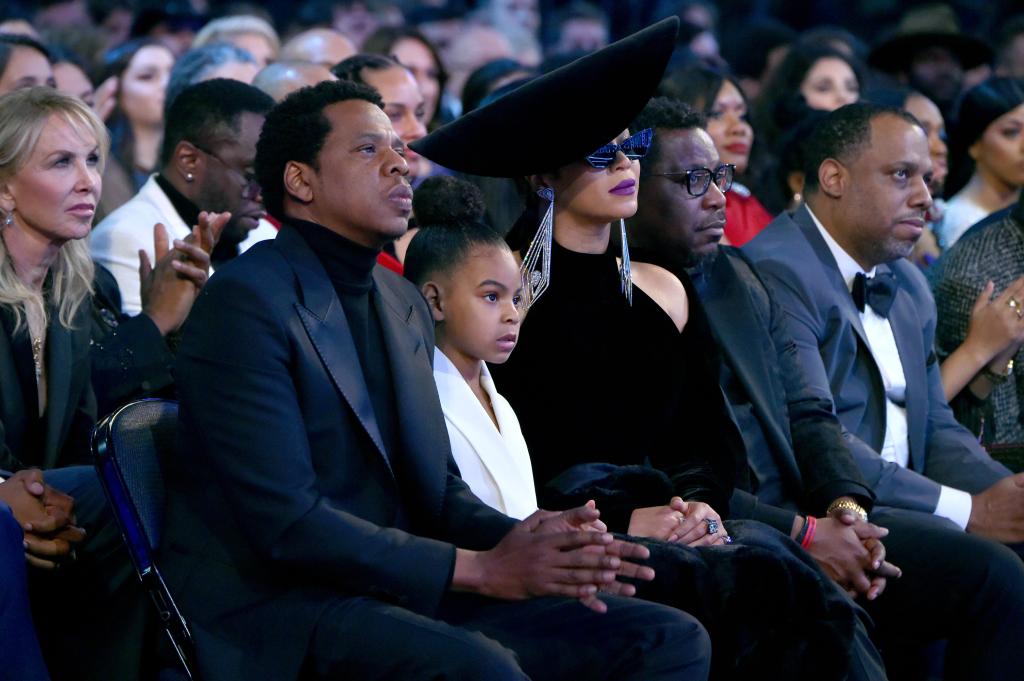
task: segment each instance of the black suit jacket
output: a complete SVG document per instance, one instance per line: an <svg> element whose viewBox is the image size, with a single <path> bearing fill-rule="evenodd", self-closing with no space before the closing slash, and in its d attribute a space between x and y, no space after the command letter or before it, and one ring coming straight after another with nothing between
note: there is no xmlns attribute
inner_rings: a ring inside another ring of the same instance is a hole
<svg viewBox="0 0 1024 681"><path fill-rule="evenodd" d="M275 240L261 243L217 272L202 293L187 323L176 369L181 400L180 455L168 468L169 501L163 563L185 614L193 624L203 678L288 680L298 675L315 623L328 605L353 596L371 596L431 616L451 582L456 546L473 549L490 549L516 522L482 504L457 475L432 374L433 322L423 298L411 284L383 268L375 269L375 303L391 364L399 426L400 452L386 455L344 311L319 260L295 229L285 225ZM359 645L358 641L339 641L338 645ZM406 530L394 527L404 517Z"/></svg>
<svg viewBox="0 0 1024 681"><path fill-rule="evenodd" d="M56 311L51 309L45 352L47 391L44 436L41 451L31 451L25 439L30 422L37 410L37 404L26 405L19 382L10 338L0 330L0 470L15 471L28 467L47 469L69 465L90 463L89 434L95 422L96 412L95 401L90 381L90 339L89 304L79 307L71 330L56 321Z"/></svg>
<svg viewBox="0 0 1024 681"><path fill-rule="evenodd" d="M863 479L845 441L842 426L833 411L831 401L812 390L798 357L797 349L786 325L784 314L748 260L736 248L722 247L710 273L704 307L720 352L747 395L780 476L785 498L769 501L816 515L823 515L828 504L839 496L853 495L869 510L875 497Z"/></svg>

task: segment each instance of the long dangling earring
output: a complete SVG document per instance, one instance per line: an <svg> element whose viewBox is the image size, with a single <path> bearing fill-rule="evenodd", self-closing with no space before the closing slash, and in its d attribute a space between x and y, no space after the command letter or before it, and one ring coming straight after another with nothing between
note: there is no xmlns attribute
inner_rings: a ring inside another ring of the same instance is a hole
<svg viewBox="0 0 1024 681"><path fill-rule="evenodd" d="M537 191L537 195L549 202L536 234L530 244L521 266L521 274L523 279L525 296L524 309L527 309L536 302L549 285L551 269L551 255L553 235L554 193L550 187L544 187Z"/></svg>
<svg viewBox="0 0 1024 681"><path fill-rule="evenodd" d="M630 305L632 304L632 285L630 259L624 219L620 219L621 255L620 280L622 291Z"/></svg>

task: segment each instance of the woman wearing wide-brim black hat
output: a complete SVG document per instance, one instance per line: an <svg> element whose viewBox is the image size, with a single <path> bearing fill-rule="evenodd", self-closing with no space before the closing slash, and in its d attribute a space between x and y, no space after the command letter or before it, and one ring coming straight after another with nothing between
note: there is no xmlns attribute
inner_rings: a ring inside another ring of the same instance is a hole
<svg viewBox="0 0 1024 681"><path fill-rule="evenodd" d="M417 152L446 167L471 174L522 179L531 186L527 210L511 234L522 257L529 309L521 327L517 348L505 365L490 368L495 384L517 412L529 449L542 507L566 507L594 497L610 529L648 538L657 577L653 583L638 585L639 595L684 609L699 617L712 635L716 678L846 679L854 620L853 607L810 558L781 533L752 521L723 522L738 470L748 470L744 450L719 388L712 341L697 307L674 274L652 265L630 261L623 220L636 213L640 163L650 143L650 131L626 130L657 88L675 43L677 21L671 18L538 78L412 144ZM620 231L622 248L612 245L612 230ZM671 531L658 524L667 517L677 522Z"/></svg>

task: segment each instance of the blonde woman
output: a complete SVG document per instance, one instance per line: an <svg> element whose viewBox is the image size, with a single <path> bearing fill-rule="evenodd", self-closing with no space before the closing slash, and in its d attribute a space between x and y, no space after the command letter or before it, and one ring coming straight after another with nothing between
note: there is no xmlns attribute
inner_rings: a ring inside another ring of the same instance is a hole
<svg viewBox="0 0 1024 681"><path fill-rule="evenodd" d="M192 49L219 42L226 42L246 51L253 56L261 68L276 60L280 51L280 39L274 28L264 19L249 15L239 15L215 19L204 26L197 34L191 45Z"/></svg>
<svg viewBox="0 0 1024 681"><path fill-rule="evenodd" d="M86 243L101 190L101 175L109 144L105 126L81 99L37 86L0 96L0 478L31 468L45 469L46 488L37 496L35 507L21 507L13 513L25 531L26 558L35 569L59 569L59 579L48 578L32 596L41 640L53 678L100 679L137 679L145 607L89 460L89 434L96 415L90 372L94 323L92 294L95 271ZM189 262L164 254L156 268L144 268L147 281L159 291L172 292L158 295L156 319L166 319L172 302L181 300L176 279L193 299L196 287L191 277L204 279L202 248L185 243L170 252L188 256ZM62 516L61 523L37 524L35 519Z"/></svg>

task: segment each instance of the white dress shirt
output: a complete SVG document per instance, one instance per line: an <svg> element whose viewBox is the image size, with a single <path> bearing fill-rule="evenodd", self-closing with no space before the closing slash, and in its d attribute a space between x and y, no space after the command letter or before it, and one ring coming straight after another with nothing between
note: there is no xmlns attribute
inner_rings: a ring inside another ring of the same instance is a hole
<svg viewBox="0 0 1024 681"><path fill-rule="evenodd" d="M898 348L889 320L866 304L860 318L868 343L869 349L878 369L886 394L886 428L881 458L905 468L909 461L908 423L905 405L906 380ZM971 514L972 500L969 493L942 485L934 514L950 519L964 530ZM835 260L847 287L851 291L857 274L862 273L869 279L875 275L876 267L865 273L859 265L835 240L808 207L808 211Z"/></svg>

